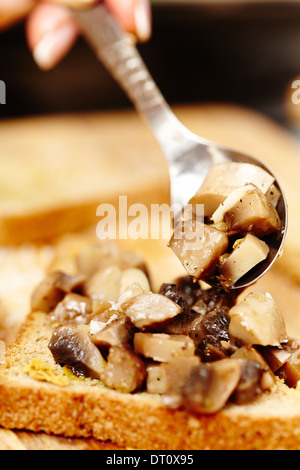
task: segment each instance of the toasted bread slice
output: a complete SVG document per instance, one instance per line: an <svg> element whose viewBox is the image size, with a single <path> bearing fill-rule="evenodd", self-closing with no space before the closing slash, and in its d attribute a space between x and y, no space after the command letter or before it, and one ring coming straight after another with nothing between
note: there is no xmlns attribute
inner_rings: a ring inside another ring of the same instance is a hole
<svg viewBox="0 0 300 470"><path fill-rule="evenodd" d="M162 156L158 146L153 145L153 138L141 120L132 112L125 111L117 113L110 112L98 114L50 116L2 121L0 126L1 154L0 158L2 170L0 177L0 243L5 245L32 242L49 241L67 232L79 231L96 224L99 219L96 214L98 206L102 204L113 204L117 209L119 195L128 197L128 206L134 203L143 203L148 207L153 203L169 202L169 191L167 163Z"/></svg>
<svg viewBox="0 0 300 470"><path fill-rule="evenodd" d="M23 369L37 358L62 377L61 367L56 365L47 346L52 330L49 316L41 311L30 315L22 328L18 337L7 352L7 365L0 368L0 426L12 429L25 429L37 432L42 431L57 435L87 437L92 436L100 440L110 440L121 446L139 449L260 449L300 449L300 392L296 389L290 389L279 381L271 393L266 393L249 405L227 405L222 411L212 415L194 415L182 410L172 410L165 407L159 395L143 393L127 394L108 389L98 381L91 379L74 379L67 376L67 380L59 384L52 383L55 372L46 371L43 377L39 376L39 381L31 377Z"/></svg>

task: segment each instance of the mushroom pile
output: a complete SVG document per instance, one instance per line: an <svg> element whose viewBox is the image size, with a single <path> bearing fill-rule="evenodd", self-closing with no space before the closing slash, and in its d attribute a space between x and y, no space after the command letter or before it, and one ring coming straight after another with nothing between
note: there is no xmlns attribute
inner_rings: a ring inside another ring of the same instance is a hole
<svg viewBox="0 0 300 470"><path fill-rule="evenodd" d="M208 286L190 275L184 276L171 283L164 283L157 292L153 291L147 270L135 257L116 255L107 259L97 258L98 244L76 254L77 271L71 274L61 271L52 271L35 290L32 296L32 311L44 311L51 318L53 333L48 346L56 363L80 377L91 377L109 388L124 393L135 393L146 392L160 395L165 406L173 408L184 408L193 413L214 413L230 402L241 404L250 402L274 385L277 375L291 387L295 386L300 377L299 361L300 343L287 336L283 317L271 295L253 292L238 301L239 290L226 291L221 288Z"/></svg>

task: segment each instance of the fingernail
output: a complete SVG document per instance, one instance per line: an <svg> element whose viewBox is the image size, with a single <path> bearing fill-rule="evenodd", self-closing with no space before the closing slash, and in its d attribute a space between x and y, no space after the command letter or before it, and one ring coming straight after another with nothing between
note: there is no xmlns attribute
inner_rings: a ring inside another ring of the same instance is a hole
<svg viewBox="0 0 300 470"><path fill-rule="evenodd" d="M136 30L139 41L145 41L149 39L151 34L151 12L149 4L147 0L138 0L138 1L135 7L134 14Z"/></svg>
<svg viewBox="0 0 300 470"><path fill-rule="evenodd" d="M39 67L44 70L49 70L55 66L65 54L69 49L73 43L76 37L76 33L72 24L66 24L52 31L51 31L45 35L35 47L33 51L33 55L34 59Z"/></svg>

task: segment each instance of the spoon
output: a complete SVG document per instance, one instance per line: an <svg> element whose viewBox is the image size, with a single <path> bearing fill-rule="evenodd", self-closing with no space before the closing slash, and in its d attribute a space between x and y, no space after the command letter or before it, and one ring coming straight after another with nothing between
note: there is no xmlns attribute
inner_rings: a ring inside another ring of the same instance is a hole
<svg viewBox="0 0 300 470"><path fill-rule="evenodd" d="M216 163L232 161L255 164L269 172L275 179L274 183L280 191L280 198L277 206L277 210L282 223L281 230L275 234L270 235L266 241L270 248L269 254L266 260L260 263L236 282L233 288L244 288L254 283L269 270L282 250L287 228L287 205L285 196L280 184L272 171L256 158L223 146L198 136L186 128L177 118L165 100L152 78L139 53L126 34L121 29L112 15L103 3L94 8L81 10L73 10L72 13L79 25L86 40L101 61L130 98L136 109L147 121L168 162L170 177L170 198L175 221L180 216L182 209L199 188L204 180L209 168Z"/></svg>

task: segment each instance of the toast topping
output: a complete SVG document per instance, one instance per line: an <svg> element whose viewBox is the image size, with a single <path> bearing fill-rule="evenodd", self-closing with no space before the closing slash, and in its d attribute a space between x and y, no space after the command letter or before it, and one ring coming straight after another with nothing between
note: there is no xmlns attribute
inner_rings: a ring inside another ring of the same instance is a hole
<svg viewBox="0 0 300 470"><path fill-rule="evenodd" d="M204 280L211 285L221 284L223 288L228 290L236 286L239 280L253 268L268 258L273 238L277 236L281 229L281 222L276 207L279 202L279 191L274 184L274 179L269 173L256 165L243 163L228 162L215 165L211 167L203 184L183 212L182 219L175 228L169 244L187 272L195 278ZM195 209L200 203L203 207L202 218Z"/></svg>
<svg viewBox="0 0 300 470"><path fill-rule="evenodd" d="M85 264L85 281L64 290L59 287L59 295L52 295L58 289L56 281L49 290L49 279L57 279L58 273L49 276L36 291L41 293L50 292L51 306L43 304L53 326L53 333L48 346L57 365L61 367L62 375L66 369L82 378L92 378L101 385L125 393L149 392L160 395L163 405L173 408L184 408L193 413L216 413L228 403L242 404L251 402L274 385L276 375L293 387L300 378L300 369L297 362L300 345L288 338L283 317L275 302L269 294L250 293L239 301L240 290L225 290L221 287L210 287L190 275L179 278L172 283L163 283L157 293L151 290L151 283L146 270L132 265L132 258L128 257L129 263L116 264L114 259L113 269L105 265L106 276L94 265L89 275ZM37 306L33 295L33 309ZM105 291L108 298L102 296Z"/></svg>

